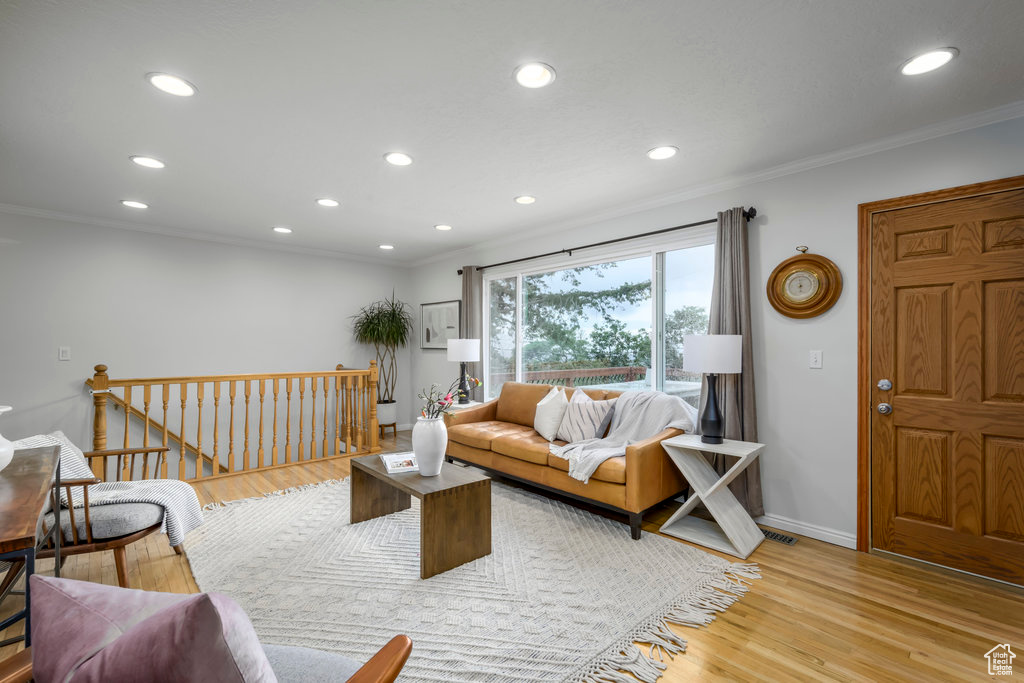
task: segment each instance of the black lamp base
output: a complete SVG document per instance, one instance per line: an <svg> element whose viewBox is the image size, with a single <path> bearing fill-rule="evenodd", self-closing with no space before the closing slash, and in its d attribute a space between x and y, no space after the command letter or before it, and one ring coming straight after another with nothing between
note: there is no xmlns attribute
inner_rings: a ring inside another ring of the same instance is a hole
<svg viewBox="0 0 1024 683"><path fill-rule="evenodd" d="M707 399L704 411L700 419L700 423L702 435L701 439L702 443L715 444L723 444L724 424L724 419L719 410L716 388L717 378L716 373L707 375L708 390Z"/></svg>
<svg viewBox="0 0 1024 683"><path fill-rule="evenodd" d="M466 362L460 362L460 368L459 397L458 403L463 405L470 403L470 399L469 395L470 389L468 384Z"/></svg>

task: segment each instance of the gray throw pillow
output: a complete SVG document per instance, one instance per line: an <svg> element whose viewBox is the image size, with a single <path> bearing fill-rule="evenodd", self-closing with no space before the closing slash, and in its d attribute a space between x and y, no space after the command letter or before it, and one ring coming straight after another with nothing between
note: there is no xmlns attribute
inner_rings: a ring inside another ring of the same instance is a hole
<svg viewBox="0 0 1024 683"><path fill-rule="evenodd" d="M593 400L581 390L577 389L573 394L558 430L557 439L572 443L580 441L602 437L611 420L616 399L597 401Z"/></svg>

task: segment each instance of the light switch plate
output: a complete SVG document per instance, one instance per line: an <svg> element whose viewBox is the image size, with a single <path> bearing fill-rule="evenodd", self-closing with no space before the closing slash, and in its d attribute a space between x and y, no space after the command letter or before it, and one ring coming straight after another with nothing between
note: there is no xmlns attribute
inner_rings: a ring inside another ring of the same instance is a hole
<svg viewBox="0 0 1024 683"><path fill-rule="evenodd" d="M810 350L809 355L809 369L822 369L823 365L823 354L822 350Z"/></svg>
<svg viewBox="0 0 1024 683"><path fill-rule="evenodd" d="M58 361L71 361L71 346L58 346Z"/></svg>

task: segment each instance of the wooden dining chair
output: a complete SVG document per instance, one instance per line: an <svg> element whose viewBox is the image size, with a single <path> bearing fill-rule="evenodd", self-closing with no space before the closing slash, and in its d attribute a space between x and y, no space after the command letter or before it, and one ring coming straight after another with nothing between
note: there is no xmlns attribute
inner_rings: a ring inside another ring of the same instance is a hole
<svg viewBox="0 0 1024 683"><path fill-rule="evenodd" d="M161 530L164 511L162 506L151 503L118 503L90 506L89 486L104 480L95 478L62 479L60 483L68 501L80 498L84 499L84 507L68 507L61 510L62 541L61 546L61 564L68 556L113 550L118 583L120 587L129 588L126 546ZM97 459L102 459L104 472L108 471L108 459L115 459L116 481L132 481L137 468L145 478L151 461L158 472L169 448L165 447L92 451L83 454L90 463ZM9 587L20 575L25 561L19 560L11 563L4 578L0 582L0 595L4 595ZM51 498L51 503L42 520L42 534L46 533L55 522L53 507L56 503L56 492ZM55 549L51 540L36 555L37 559L54 557ZM173 548L178 555L184 552L179 545Z"/></svg>

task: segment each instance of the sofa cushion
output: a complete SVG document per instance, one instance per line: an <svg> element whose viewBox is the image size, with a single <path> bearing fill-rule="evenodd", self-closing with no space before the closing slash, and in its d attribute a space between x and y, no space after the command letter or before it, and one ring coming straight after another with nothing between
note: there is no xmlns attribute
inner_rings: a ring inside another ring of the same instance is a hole
<svg viewBox="0 0 1024 683"><path fill-rule="evenodd" d="M447 430L449 440L469 446L486 450L490 450L492 446L492 440L497 437L514 434L535 433L532 427L498 421L485 421L455 425Z"/></svg>
<svg viewBox="0 0 1024 683"><path fill-rule="evenodd" d="M507 382L502 385L502 389L497 401L496 420L527 426L533 428L535 413L537 405L551 389L551 385L541 384L530 384L514 382Z"/></svg>
<svg viewBox="0 0 1024 683"><path fill-rule="evenodd" d="M557 432L557 438L571 443L603 437L611 420L616 399L595 401L583 392L575 392L572 397Z"/></svg>
<svg viewBox="0 0 1024 683"><path fill-rule="evenodd" d="M572 389L566 389L567 395L571 401L573 396L577 395L577 393L581 393L594 400L604 400L607 396L608 392L604 389L590 388L576 388Z"/></svg>
<svg viewBox="0 0 1024 683"><path fill-rule="evenodd" d="M626 477L625 456L617 456L609 459L603 462L591 476L590 478L612 483L623 484L626 482ZM567 472L569 468L569 461L550 454L547 461L548 466Z"/></svg>
<svg viewBox="0 0 1024 683"><path fill-rule="evenodd" d="M499 454L541 465L547 465L550 443L533 429L527 432L506 435L492 439L491 450ZM554 442L558 445L564 445L564 442Z"/></svg>
<svg viewBox="0 0 1024 683"><path fill-rule="evenodd" d="M70 679L84 683L139 680L141 672L149 672L152 680L181 681L205 680L246 683L271 682L276 679L252 626L243 610L227 596L216 594L178 595L125 589L87 582L46 577L36 574L31 577L33 622L47 627L33 631L33 668L37 681L61 681Z"/></svg>
<svg viewBox="0 0 1024 683"><path fill-rule="evenodd" d="M533 426L537 433L549 441L553 441L556 437L560 425L564 417L568 404L565 392L562 387L552 387L536 406Z"/></svg>
<svg viewBox="0 0 1024 683"><path fill-rule="evenodd" d="M263 649L277 678L280 683L335 683L348 680L362 665L357 661L338 654L302 647L264 644Z"/></svg>

